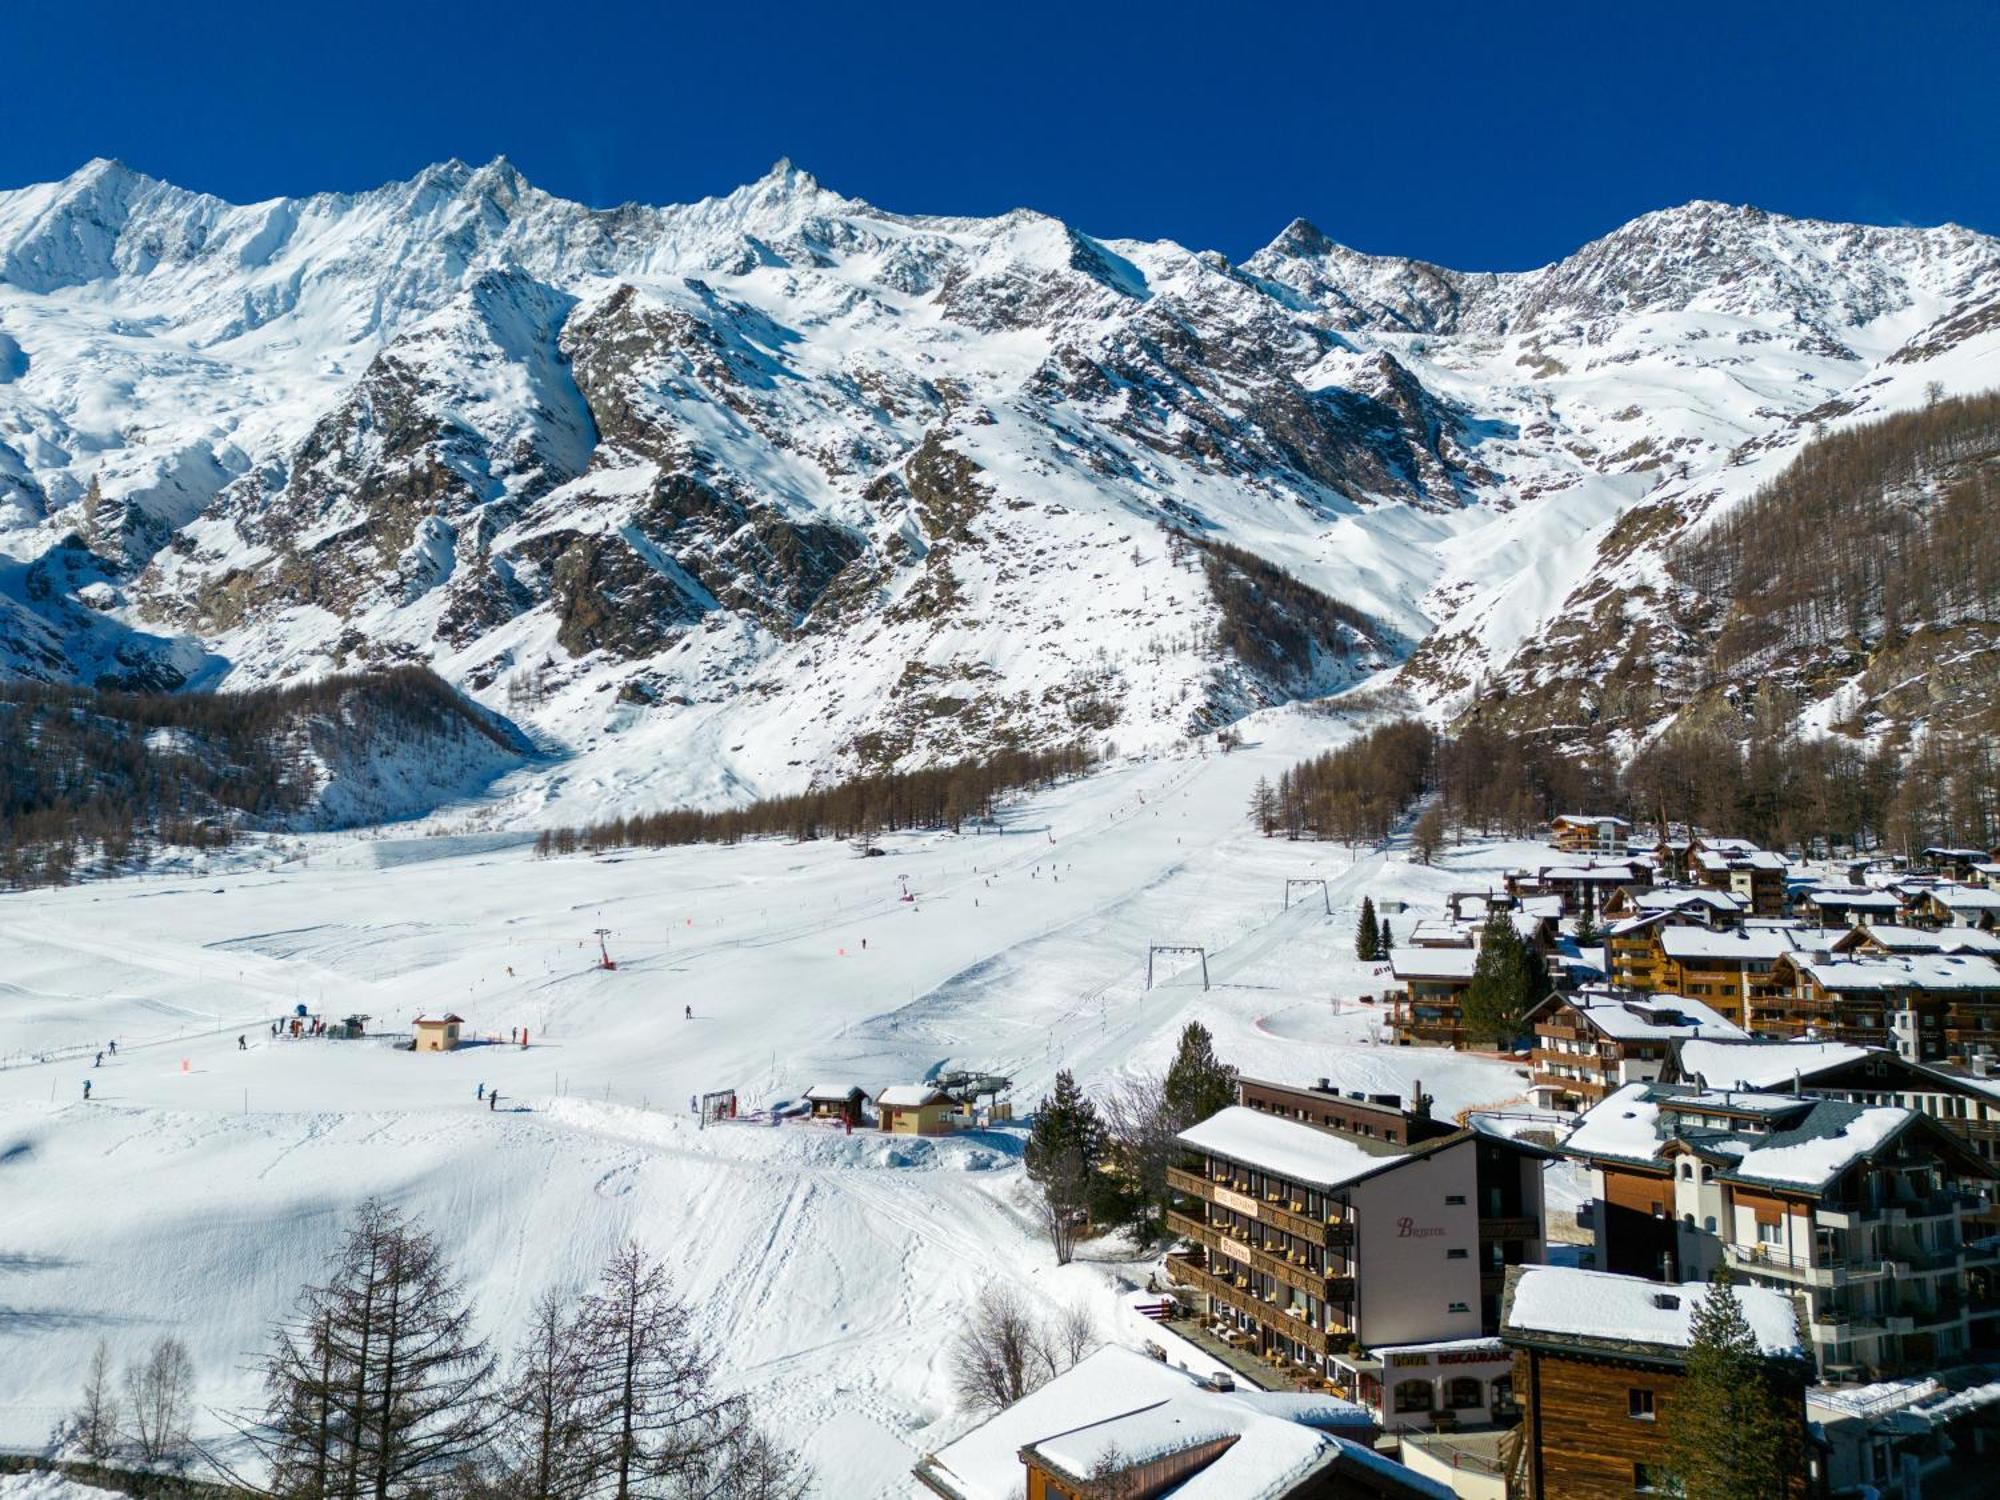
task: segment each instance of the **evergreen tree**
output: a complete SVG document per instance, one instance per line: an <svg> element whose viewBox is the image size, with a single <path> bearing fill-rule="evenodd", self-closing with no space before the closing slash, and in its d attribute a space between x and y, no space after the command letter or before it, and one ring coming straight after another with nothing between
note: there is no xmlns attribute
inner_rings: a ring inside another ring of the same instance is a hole
<svg viewBox="0 0 2000 1500"><path fill-rule="evenodd" d="M1775 1399L1767 1361L1745 1316L1726 1265L1717 1269L1701 1306L1693 1313L1685 1377L1663 1415L1673 1491L1689 1500L1765 1500L1786 1494L1797 1463L1794 1426Z"/></svg>
<svg viewBox="0 0 2000 1500"><path fill-rule="evenodd" d="M1164 1110L1169 1125L1176 1134L1236 1103L1236 1069L1218 1060L1214 1053L1211 1034L1199 1021L1191 1021L1184 1027L1175 1057L1166 1074L1163 1087Z"/></svg>
<svg viewBox="0 0 2000 1500"><path fill-rule="evenodd" d="M1039 1102L1024 1151L1024 1166L1038 1192L1041 1215L1059 1264L1067 1264L1090 1217L1098 1165L1104 1149L1104 1130L1089 1099L1082 1093L1069 1069L1058 1073L1053 1091Z"/></svg>
<svg viewBox="0 0 2000 1500"><path fill-rule="evenodd" d="M1382 957L1376 913L1371 897L1364 895L1356 930L1355 951L1358 959L1369 962L1377 961Z"/></svg>
<svg viewBox="0 0 2000 1500"><path fill-rule="evenodd" d="M1550 982L1540 954L1520 938L1508 914L1495 912L1483 924L1473 977L1462 1002L1463 1026L1476 1037L1504 1046L1519 1035L1526 1012L1546 995Z"/></svg>
<svg viewBox="0 0 2000 1500"><path fill-rule="evenodd" d="M1378 935L1378 959L1387 960L1390 956L1393 945L1393 936L1388 919L1384 918L1379 922Z"/></svg>

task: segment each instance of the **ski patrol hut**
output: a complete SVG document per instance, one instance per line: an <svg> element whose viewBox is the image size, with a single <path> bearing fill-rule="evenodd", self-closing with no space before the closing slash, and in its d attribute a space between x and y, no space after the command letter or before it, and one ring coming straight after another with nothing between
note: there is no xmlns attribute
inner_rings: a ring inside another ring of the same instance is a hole
<svg viewBox="0 0 2000 1500"><path fill-rule="evenodd" d="M439 1052L454 1050L459 1046L463 1018L452 1012L441 1015L424 1015L417 1017L413 1023L415 1038L412 1050Z"/></svg>
<svg viewBox="0 0 2000 1500"><path fill-rule="evenodd" d="M812 1118L840 1120L852 1127L861 1127L865 1122L865 1108L868 1097L865 1090L858 1086L833 1083L820 1083L808 1090L805 1096Z"/></svg>
<svg viewBox="0 0 2000 1500"><path fill-rule="evenodd" d="M948 1134L953 1130L958 1103L944 1090L926 1084L893 1086L880 1091L875 1100L881 1129L884 1133L929 1136Z"/></svg>

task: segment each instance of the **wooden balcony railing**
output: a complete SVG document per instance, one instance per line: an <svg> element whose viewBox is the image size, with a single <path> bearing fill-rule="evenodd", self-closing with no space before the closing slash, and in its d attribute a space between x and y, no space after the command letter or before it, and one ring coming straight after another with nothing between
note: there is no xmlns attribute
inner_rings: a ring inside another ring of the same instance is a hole
<svg viewBox="0 0 2000 1500"><path fill-rule="evenodd" d="M1202 1174L1182 1168L1169 1167L1167 1177L1170 1188L1255 1218L1318 1246L1342 1246L1352 1242L1352 1225L1344 1221L1324 1222L1291 1208L1289 1200L1278 1202L1211 1180ZM1245 1200L1250 1207L1244 1209L1228 1199ZM1218 1197L1218 1190L1229 1195L1229 1199Z"/></svg>
<svg viewBox="0 0 2000 1500"><path fill-rule="evenodd" d="M1219 1258L1237 1260L1288 1285L1330 1302L1348 1302L1353 1299L1355 1283L1351 1277L1317 1272L1309 1265L1300 1264L1276 1253L1236 1240L1218 1228L1173 1211L1167 1213L1167 1226L1173 1233L1196 1242L1211 1252L1211 1261Z"/></svg>
<svg viewBox="0 0 2000 1500"><path fill-rule="evenodd" d="M1202 1292L1247 1315L1266 1328L1302 1344L1321 1356L1331 1353L1336 1337L1314 1327L1302 1317L1296 1317L1230 1279L1219 1276L1180 1257L1169 1254L1165 1266L1167 1279L1175 1285Z"/></svg>

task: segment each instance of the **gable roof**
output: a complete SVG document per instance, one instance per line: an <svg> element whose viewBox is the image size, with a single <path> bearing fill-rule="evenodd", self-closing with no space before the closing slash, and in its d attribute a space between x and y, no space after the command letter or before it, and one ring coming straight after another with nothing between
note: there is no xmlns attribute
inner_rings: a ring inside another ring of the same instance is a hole
<svg viewBox="0 0 2000 1500"><path fill-rule="evenodd" d="M917 1108L936 1103L953 1103L951 1096L933 1086L925 1084L910 1085L894 1085L883 1089L876 1097L875 1101L878 1105L894 1108Z"/></svg>
<svg viewBox="0 0 2000 1500"><path fill-rule="evenodd" d="M1634 1041L1706 1036L1736 1040L1747 1039L1748 1034L1702 1002L1671 995L1632 991L1586 989L1556 998L1564 1001L1588 1027L1615 1041Z"/></svg>
<svg viewBox="0 0 2000 1500"><path fill-rule="evenodd" d="M1420 948L1399 946L1391 949L1390 960L1392 975L1399 980L1420 979L1471 980L1478 956L1474 948Z"/></svg>
<svg viewBox="0 0 2000 1500"><path fill-rule="evenodd" d="M452 1024L464 1024L464 1018L454 1013L448 1013L441 1015L427 1014L420 1015L414 1019L412 1025L425 1026Z"/></svg>
<svg viewBox="0 0 2000 1500"><path fill-rule="evenodd" d="M1114 1344L1093 1352L1067 1371L923 1459L914 1472L930 1489L958 1500L1019 1500L1026 1484L1020 1456L1028 1450L1061 1473L1078 1464L1086 1477L1098 1455L1115 1446L1123 1456L1178 1453L1200 1442L1237 1437L1229 1452L1244 1450L1226 1487L1195 1491L1185 1485L1177 1494L1282 1496L1290 1490L1267 1486L1307 1462L1325 1462L1327 1445L1342 1445L1336 1431L1365 1431L1372 1423L1366 1410L1338 1398L1244 1390L1212 1391L1191 1373ZM1290 1458L1282 1468L1252 1465L1258 1451L1281 1447ZM1224 1460L1220 1459L1187 1483L1198 1483Z"/></svg>
<svg viewBox="0 0 2000 1500"><path fill-rule="evenodd" d="M2000 989L2000 964L1984 954L1922 954L1872 955L1860 958L1797 958L1798 967L1822 987L1832 991L1921 989L1925 990Z"/></svg>
<svg viewBox="0 0 2000 1500"><path fill-rule="evenodd" d="M1768 962L1796 948L1792 930L1779 928L1733 929L1718 930L1699 926L1669 926L1661 927L1657 938L1667 956L1676 960L1748 962Z"/></svg>
<svg viewBox="0 0 2000 1500"><path fill-rule="evenodd" d="M808 1102L849 1102L856 1096L867 1098L867 1091L859 1085L838 1083L817 1083L807 1090L804 1097Z"/></svg>
<svg viewBox="0 0 2000 1500"><path fill-rule="evenodd" d="M1553 1342L1626 1354L1646 1352L1677 1361L1693 1343L1692 1320L1712 1291L1707 1283L1664 1284L1637 1277L1563 1266L1533 1265L1518 1268L1508 1276L1501 1327L1503 1341ZM1773 1289L1738 1284L1733 1290L1763 1354L1776 1358L1804 1356L1796 1309L1788 1295Z"/></svg>

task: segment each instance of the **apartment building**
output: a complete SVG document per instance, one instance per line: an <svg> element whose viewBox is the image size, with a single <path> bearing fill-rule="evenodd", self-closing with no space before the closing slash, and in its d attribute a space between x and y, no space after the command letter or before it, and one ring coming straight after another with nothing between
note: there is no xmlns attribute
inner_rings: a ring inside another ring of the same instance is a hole
<svg viewBox="0 0 2000 1500"><path fill-rule="evenodd" d="M1303 1122L1268 1109L1237 1105L1180 1134L1180 1161L1169 1170L1169 1229L1185 1243L1168 1256L1167 1275L1221 1336L1261 1357L1287 1377L1323 1383L1351 1398L1385 1408L1385 1425L1431 1427L1435 1408L1383 1382L1386 1366L1373 1352L1386 1346L1401 1357L1439 1341L1490 1340L1496 1331L1505 1267L1541 1260L1544 1248L1541 1169L1551 1153L1483 1130L1463 1128L1413 1143ZM1481 1380L1505 1372L1501 1351L1490 1347L1458 1377ZM1491 1418L1484 1399L1464 1420Z"/></svg>
<svg viewBox="0 0 2000 1500"><path fill-rule="evenodd" d="M1693 1036L1745 1041L1747 1034L1704 1003L1678 997L1597 986L1546 998L1530 1015L1535 1037L1528 1093L1539 1108L1570 1111L1588 1108L1625 1083L1656 1079L1671 1059L1671 1043Z"/></svg>
<svg viewBox="0 0 2000 1500"><path fill-rule="evenodd" d="M1784 856L1739 839L1697 837L1693 842L1689 860L1689 877L1698 883L1734 895L1746 903L1753 914L1768 917L1781 916L1786 909L1786 879L1790 865Z"/></svg>
<svg viewBox="0 0 2000 1500"><path fill-rule="evenodd" d="M1912 1110L1788 1094L1706 1090L1655 1082L1627 1084L1585 1114L1562 1148L1592 1171L1596 1268L1668 1280L1702 1279L1724 1262L1752 1284L1782 1289L1802 1300L1813 1359L1824 1379L1871 1379L1908 1368L1934 1368L1966 1354L1999 1310L1990 1281L2000 1249L1965 1231L1983 1209L1959 1185L1992 1181L1994 1170L1937 1121Z"/></svg>

